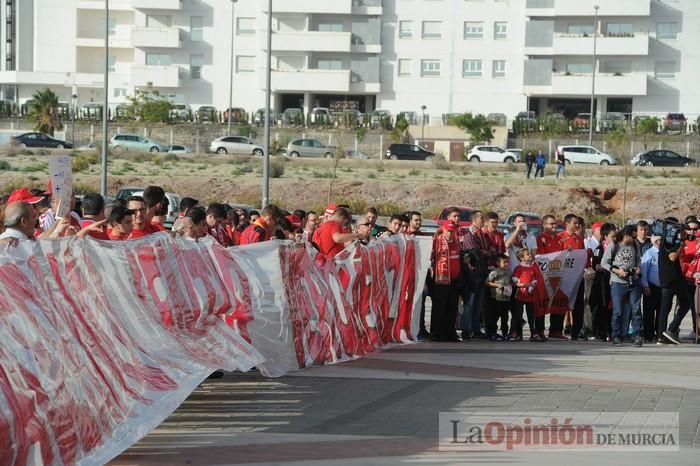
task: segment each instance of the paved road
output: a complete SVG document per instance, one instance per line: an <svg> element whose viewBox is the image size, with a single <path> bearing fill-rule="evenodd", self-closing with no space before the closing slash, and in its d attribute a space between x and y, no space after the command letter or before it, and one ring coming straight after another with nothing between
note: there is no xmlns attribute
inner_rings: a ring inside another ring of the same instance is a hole
<svg viewBox="0 0 700 466"><path fill-rule="evenodd" d="M700 345L621 347L594 342L515 343L465 342L461 343L426 343L394 347L366 358L337 365L315 368L278 379L265 379L256 374L227 373L224 378L205 382L155 431L112 462L112 466L189 465L215 466L252 464L315 465L477 464L500 463L551 465L602 464L629 465L651 464L700 465ZM439 411L506 412L537 412L546 411L680 411L681 450L675 453L586 452L448 453L437 451Z"/></svg>

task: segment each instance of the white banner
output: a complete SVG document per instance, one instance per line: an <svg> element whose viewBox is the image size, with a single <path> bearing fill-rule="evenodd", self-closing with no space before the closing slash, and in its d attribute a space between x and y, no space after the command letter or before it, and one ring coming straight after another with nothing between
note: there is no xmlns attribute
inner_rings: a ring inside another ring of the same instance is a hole
<svg viewBox="0 0 700 466"><path fill-rule="evenodd" d="M588 260L588 254L586 250L575 250L564 251L535 256L544 277L547 300L545 313L562 315L569 311L573 310L576 300L577 294Z"/></svg>

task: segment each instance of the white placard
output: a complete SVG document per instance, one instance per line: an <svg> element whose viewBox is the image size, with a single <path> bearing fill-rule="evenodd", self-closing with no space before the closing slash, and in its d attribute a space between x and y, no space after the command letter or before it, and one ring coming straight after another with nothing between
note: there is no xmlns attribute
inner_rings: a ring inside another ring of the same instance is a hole
<svg viewBox="0 0 700 466"><path fill-rule="evenodd" d="M57 218L64 218L70 213L72 190L72 166L71 157L67 155L56 155L49 157L49 173L52 186L52 195L54 200L58 199L59 203L55 213Z"/></svg>

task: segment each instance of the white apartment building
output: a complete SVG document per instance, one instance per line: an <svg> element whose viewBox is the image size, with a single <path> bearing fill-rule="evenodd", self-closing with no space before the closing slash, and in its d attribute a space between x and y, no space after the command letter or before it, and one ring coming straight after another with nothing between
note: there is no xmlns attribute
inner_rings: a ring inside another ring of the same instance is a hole
<svg viewBox="0 0 700 466"><path fill-rule="evenodd" d="M700 95L695 80L700 72L700 50L695 49L700 37L700 0L272 0L272 85L274 109L328 107L333 111L386 109L395 114L403 111L420 113L422 105L435 123L445 114L467 112L506 114L509 118L528 108L539 113L562 112L569 116L589 110L593 68L596 72L597 113L616 111L640 114L684 113L695 116L700 110ZM190 104L193 109L209 104L223 110L228 106L231 44L233 38L233 106L252 112L264 106L267 0L150 0L110 0L108 101L113 108L139 88L154 86L174 101ZM104 33L104 0L0 0L0 98L22 104L38 88L51 87L65 103L75 94L78 105L103 101ZM593 63L593 35L597 42L597 60ZM597 24L594 5L599 4Z"/></svg>

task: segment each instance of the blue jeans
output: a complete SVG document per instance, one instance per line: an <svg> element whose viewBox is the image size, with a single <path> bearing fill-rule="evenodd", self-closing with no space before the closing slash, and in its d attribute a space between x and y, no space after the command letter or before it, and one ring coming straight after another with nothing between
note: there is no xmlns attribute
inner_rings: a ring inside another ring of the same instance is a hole
<svg viewBox="0 0 700 466"><path fill-rule="evenodd" d="M641 303L642 289L637 282L631 286L627 284L611 283L611 296L613 305L612 320L612 338L624 339L627 335L626 322L630 321L624 317L630 315L632 324L633 336L641 335L642 325Z"/></svg>
<svg viewBox="0 0 700 466"><path fill-rule="evenodd" d="M566 176L565 171L565 165L561 164L557 166L556 177L557 178L559 178L561 173L564 177Z"/></svg>

